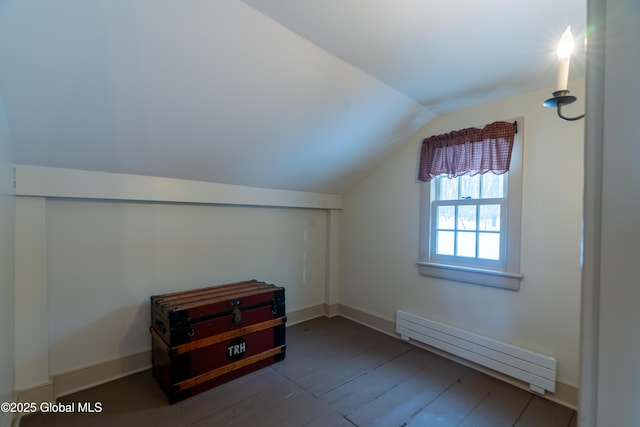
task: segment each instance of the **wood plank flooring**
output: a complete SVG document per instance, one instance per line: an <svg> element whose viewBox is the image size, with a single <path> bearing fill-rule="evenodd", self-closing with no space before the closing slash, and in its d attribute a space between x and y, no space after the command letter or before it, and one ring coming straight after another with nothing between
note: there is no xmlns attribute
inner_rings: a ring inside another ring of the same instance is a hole
<svg viewBox="0 0 640 427"><path fill-rule="evenodd" d="M103 410L99 413L35 414L22 418L21 427L104 427L108 426L197 427L213 426L260 427L409 426L516 427L576 427L576 412L569 409L406 343L340 317L315 319L287 328L287 353L284 361L170 406L152 376L149 370L63 398L62 402L101 402Z"/></svg>

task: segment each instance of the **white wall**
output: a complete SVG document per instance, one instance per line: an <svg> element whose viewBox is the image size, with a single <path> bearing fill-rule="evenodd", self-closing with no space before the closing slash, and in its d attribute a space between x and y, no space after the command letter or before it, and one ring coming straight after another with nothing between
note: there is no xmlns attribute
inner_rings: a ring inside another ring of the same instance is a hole
<svg viewBox="0 0 640 427"><path fill-rule="evenodd" d="M49 334L51 373L57 374L88 365L144 351L150 348L148 299L151 295L253 278L286 287L287 307L290 311L324 303L327 215L325 211L264 208L73 201L47 201L47 278L49 297Z"/></svg>
<svg viewBox="0 0 640 427"><path fill-rule="evenodd" d="M424 315L452 325L556 357L558 361L558 380L566 384L577 387L579 352L580 255L583 161L583 124L560 121L554 110L542 108L542 101L550 96L551 89L520 95L441 116L433 120L404 147L343 197L340 303L392 321L397 308ZM471 126L481 126L496 120L507 120L520 116L525 118L518 131L524 132L523 169L522 257L521 270L525 277L518 292L441 280L419 275L415 263L418 257L419 201L419 185L416 179L419 145L425 137ZM584 80L572 82L572 92L583 98ZM567 115L583 111L581 101L566 111Z"/></svg>
<svg viewBox="0 0 640 427"><path fill-rule="evenodd" d="M1 94L0 97L0 338L3 342L0 346L0 402L11 401L14 387L14 276L14 213L13 162L10 136L7 119ZM0 412L0 426L5 425L8 414Z"/></svg>
<svg viewBox="0 0 640 427"><path fill-rule="evenodd" d="M21 338L17 343L16 388L22 390L47 384L50 378L150 350L149 321L149 296L158 294L249 279L256 279L286 287L287 312L322 306L335 298L335 266L331 266L329 247L335 244L337 227L334 210L315 207L326 205L339 208L341 197L172 180L158 178L18 166L17 176L16 265L17 301L19 313L31 313L16 325ZM214 203L215 200L235 200L239 197L244 205ZM190 197L189 202L174 202L172 196ZM83 184L79 186L66 182L70 175ZM129 200L136 191L140 200ZM167 202L160 201L159 194L169 198ZM51 197L66 191L66 197ZM121 184L121 192L115 191L116 183ZM207 201L200 203L193 202L199 198Z"/></svg>
<svg viewBox="0 0 640 427"><path fill-rule="evenodd" d="M606 0L606 19L604 100L597 98L595 102L604 102L604 126L596 130L604 133L601 141L603 147L602 166L602 206L599 317L599 334L596 413L598 426L636 425L640 424L640 370L637 365L640 358L640 336L637 329L640 324L640 281L638 277L638 262L640 258L640 167L640 143L638 121L640 114L640 100L637 95L640 91L637 75L640 64L640 48L637 43L640 35L637 19L640 14L640 4L635 0Z"/></svg>

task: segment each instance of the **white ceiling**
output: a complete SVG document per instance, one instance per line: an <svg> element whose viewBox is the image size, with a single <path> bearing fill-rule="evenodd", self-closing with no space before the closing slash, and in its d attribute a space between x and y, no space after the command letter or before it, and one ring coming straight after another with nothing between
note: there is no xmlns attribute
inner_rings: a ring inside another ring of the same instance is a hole
<svg viewBox="0 0 640 427"><path fill-rule="evenodd" d="M55 0L0 0L0 89L12 135L16 163L159 176L264 187L335 193L346 191L437 114L529 90L555 85L554 43L569 24L579 42L584 40L585 0L467 1L373 0ZM572 78L583 77L580 54L572 64Z"/></svg>
<svg viewBox="0 0 640 427"><path fill-rule="evenodd" d="M553 85L555 81L555 44L568 24L576 36L583 41L586 17L586 2L582 0L523 0L519 1L489 0L478 1L466 0L429 1L421 0L329 0L317 1L281 0L243 0L288 28L418 102L434 112L439 113L529 90ZM574 76L584 72L582 67Z"/></svg>

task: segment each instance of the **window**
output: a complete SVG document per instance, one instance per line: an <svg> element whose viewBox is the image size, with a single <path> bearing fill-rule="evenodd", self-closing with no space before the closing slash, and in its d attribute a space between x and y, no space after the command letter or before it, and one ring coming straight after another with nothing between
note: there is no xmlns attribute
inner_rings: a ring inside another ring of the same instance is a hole
<svg viewBox="0 0 640 427"><path fill-rule="evenodd" d="M434 250L430 259L448 263L468 264L472 266L483 265L500 268L504 259L502 252L505 246L502 224L507 223L502 217L507 210L504 188L505 175L485 174L471 177L467 175L456 178L441 177L434 180L435 190L430 225L431 246Z"/></svg>
<svg viewBox="0 0 640 427"><path fill-rule="evenodd" d="M496 175L491 169L466 171L462 168L453 173L449 171L428 177L428 181L421 183L422 191L420 258L418 265L421 274L460 281L517 290L522 276L519 271L520 255L521 167L522 133L513 135L513 146L510 150L511 157L507 163L507 172L498 168ZM517 122L522 129L522 118Z"/></svg>

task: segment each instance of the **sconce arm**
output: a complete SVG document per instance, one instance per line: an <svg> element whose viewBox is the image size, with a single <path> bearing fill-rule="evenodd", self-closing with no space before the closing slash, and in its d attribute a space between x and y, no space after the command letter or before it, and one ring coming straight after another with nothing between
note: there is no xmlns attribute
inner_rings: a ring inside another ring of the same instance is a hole
<svg viewBox="0 0 640 427"><path fill-rule="evenodd" d="M576 101L578 99L574 96L570 95L568 90L561 90L552 93L553 97L544 101L543 105L546 107L556 107L558 116L563 119L567 121L575 121L584 118L585 114L575 117L568 117L563 115L561 111L562 106L570 104Z"/></svg>
<svg viewBox="0 0 640 427"><path fill-rule="evenodd" d="M561 111L561 108L563 104L559 103L557 105L557 112L558 116L564 120L569 121L576 121L585 117L585 114L580 115L575 117L568 117L563 115Z"/></svg>

